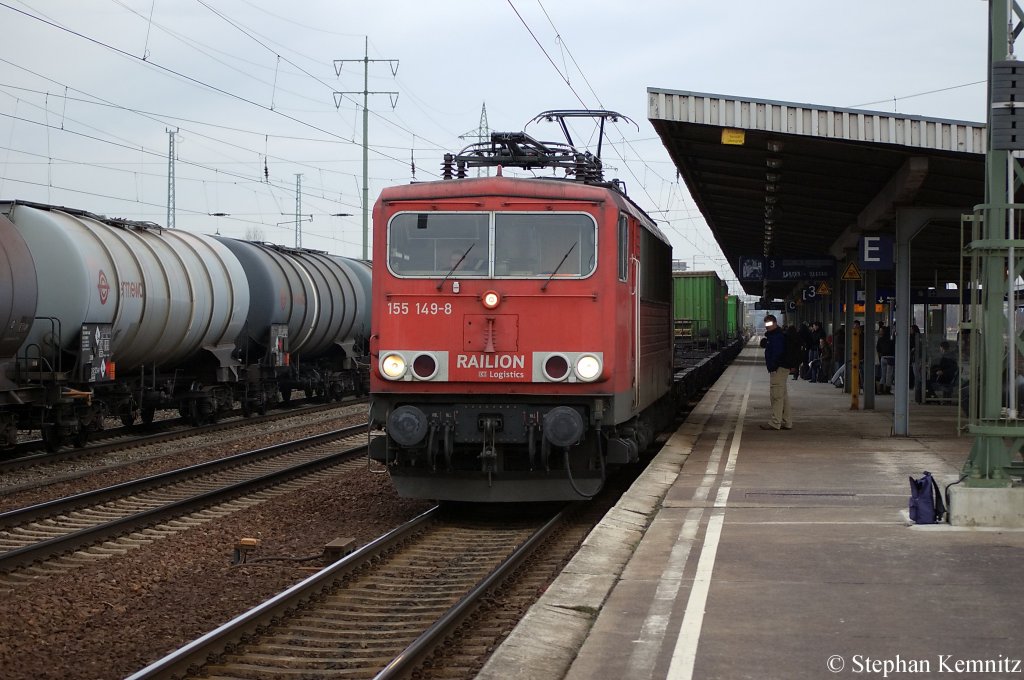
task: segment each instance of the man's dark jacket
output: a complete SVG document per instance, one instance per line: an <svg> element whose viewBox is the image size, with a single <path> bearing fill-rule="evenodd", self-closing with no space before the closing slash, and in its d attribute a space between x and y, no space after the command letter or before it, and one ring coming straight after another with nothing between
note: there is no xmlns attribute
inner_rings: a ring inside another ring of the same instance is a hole
<svg viewBox="0 0 1024 680"><path fill-rule="evenodd" d="M766 331L765 338L767 342L764 355L766 367L769 372L773 372L781 366L784 359L785 351L785 334L778 325L774 330Z"/></svg>

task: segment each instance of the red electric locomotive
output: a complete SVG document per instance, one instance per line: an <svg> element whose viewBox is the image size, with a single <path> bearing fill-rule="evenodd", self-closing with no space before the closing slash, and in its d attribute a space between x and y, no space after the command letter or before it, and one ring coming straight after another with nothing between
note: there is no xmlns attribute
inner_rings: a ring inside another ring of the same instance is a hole
<svg viewBox="0 0 1024 680"><path fill-rule="evenodd" d="M600 124L625 117L610 111L550 111L536 118L560 122L567 143L541 143L522 133L493 133L490 140L445 157L443 180L384 189L374 209L371 405L371 425L387 434L372 440L370 457L387 465L399 494L410 497L480 502L512 502L580 499L593 495L603 484L607 465L634 462L672 412L671 245L655 224L626 194L618 181L603 181L600 155L574 149L565 119L589 115ZM563 169L567 177L503 177L501 167ZM497 165L497 176L470 178L468 169Z"/></svg>

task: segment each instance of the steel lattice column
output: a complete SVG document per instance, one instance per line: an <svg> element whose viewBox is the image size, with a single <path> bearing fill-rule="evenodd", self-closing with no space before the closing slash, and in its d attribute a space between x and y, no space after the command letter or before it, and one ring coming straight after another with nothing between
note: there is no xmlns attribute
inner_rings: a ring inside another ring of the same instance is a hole
<svg viewBox="0 0 1024 680"><path fill-rule="evenodd" d="M981 224L980 240L976 229L966 250L973 263L968 292L972 300L970 321L963 326L970 331L970 411L969 430L975 437L969 457L963 468L969 486L986 487L1010 486L1006 469L1024 442L1024 424L1017 420L1015 374L1019 365L1020 339L1018 332L1010 332L1014 313L1015 281L1021 270L1020 255L1024 254L1024 244L1014 228L1008 229L1008 216L1024 207L1012 203L1021 167L1013 159L1012 150L1024 149L1024 129L1018 137L1014 121L1017 110L1024 111L1024 66L1021 70L1021 87L1015 92L1015 82L1007 89L1006 68L1013 68L1013 41L1021 28L1019 9L1012 0L989 0L990 26L988 143L986 161L986 202L975 217ZM1008 186L1011 175L1015 180Z"/></svg>

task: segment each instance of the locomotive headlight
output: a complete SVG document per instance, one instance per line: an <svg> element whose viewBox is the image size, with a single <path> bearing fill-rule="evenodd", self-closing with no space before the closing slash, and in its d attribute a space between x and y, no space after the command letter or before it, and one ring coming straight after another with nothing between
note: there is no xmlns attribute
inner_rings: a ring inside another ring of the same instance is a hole
<svg viewBox="0 0 1024 680"><path fill-rule="evenodd" d="M406 361L402 355L395 353L384 355L380 362L380 370L385 377L392 380L396 380L402 377L406 370Z"/></svg>
<svg viewBox="0 0 1024 680"><path fill-rule="evenodd" d="M415 377L420 380L429 380L437 375L438 367L436 359L430 354L419 354L413 361L412 366L412 372Z"/></svg>
<svg viewBox="0 0 1024 680"><path fill-rule="evenodd" d="M569 373L569 363L566 357L560 354L554 354L546 358L543 364L544 377L548 380L557 382L566 379Z"/></svg>
<svg viewBox="0 0 1024 680"><path fill-rule="evenodd" d="M589 354L584 354L578 358L575 368L576 373L579 378L584 381L594 381L600 374L602 369L601 362L596 356Z"/></svg>
<svg viewBox="0 0 1024 680"><path fill-rule="evenodd" d="M484 307L488 309L495 309L501 301L501 296L497 291L489 290L484 293L481 298L481 301Z"/></svg>

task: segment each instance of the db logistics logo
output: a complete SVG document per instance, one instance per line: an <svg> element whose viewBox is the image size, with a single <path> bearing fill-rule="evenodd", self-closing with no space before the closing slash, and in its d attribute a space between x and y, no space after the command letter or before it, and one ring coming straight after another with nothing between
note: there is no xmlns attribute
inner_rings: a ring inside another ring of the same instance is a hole
<svg viewBox="0 0 1024 680"><path fill-rule="evenodd" d="M97 288L98 290L101 304L106 304L108 298L110 287L106 276L103 270L99 271Z"/></svg>

